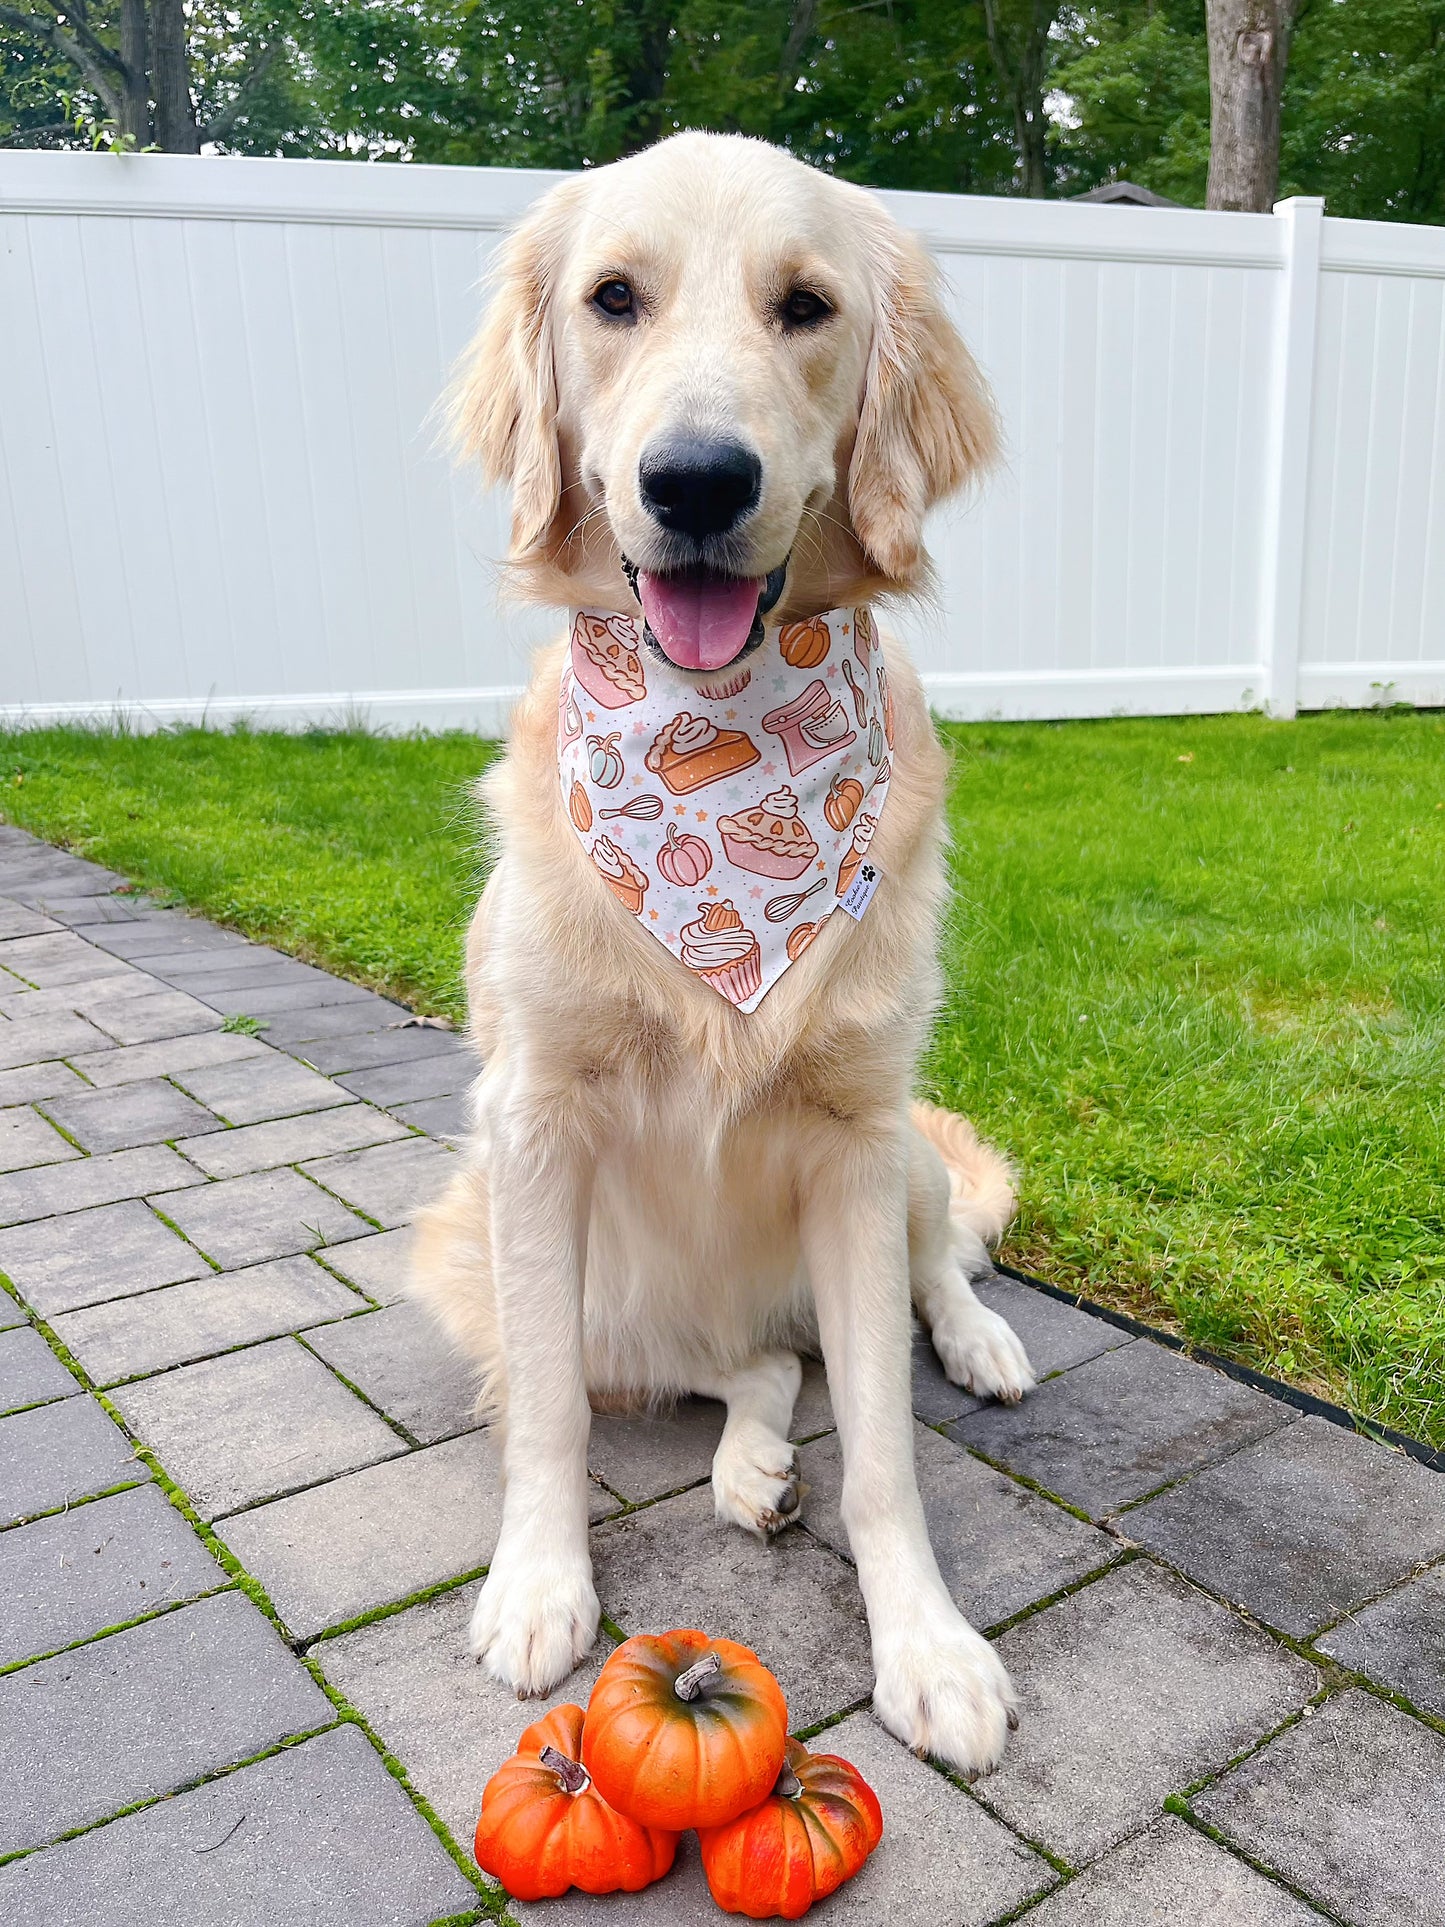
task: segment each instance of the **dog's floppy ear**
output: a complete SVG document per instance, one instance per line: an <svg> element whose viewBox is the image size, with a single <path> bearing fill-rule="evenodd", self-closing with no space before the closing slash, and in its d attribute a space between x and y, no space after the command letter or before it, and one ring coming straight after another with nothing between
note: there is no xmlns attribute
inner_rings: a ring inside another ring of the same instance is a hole
<svg viewBox="0 0 1445 1927"><path fill-rule="evenodd" d="M938 273L921 244L881 214L872 240L877 290L872 344L848 480L848 502L852 526L866 554L884 576L904 586L912 583L923 561L922 528L925 511L981 473L997 454L999 428L985 381L944 308Z"/></svg>
<svg viewBox="0 0 1445 1927"><path fill-rule="evenodd" d="M511 556L514 561L533 560L544 547L561 503L562 481L549 305L570 197L567 183L549 193L499 247L490 275L491 297L480 328L458 364L450 396L449 415L452 443L463 455L480 460L486 482L510 484L512 492Z"/></svg>

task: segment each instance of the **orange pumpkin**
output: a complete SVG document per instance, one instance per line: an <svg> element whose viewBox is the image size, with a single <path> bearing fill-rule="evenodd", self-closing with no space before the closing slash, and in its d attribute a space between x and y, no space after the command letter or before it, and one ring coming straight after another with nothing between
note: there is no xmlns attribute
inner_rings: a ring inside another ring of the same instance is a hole
<svg viewBox="0 0 1445 1927"><path fill-rule="evenodd" d="M799 1742L788 1740L786 1763L771 1794L757 1807L730 1823L699 1833L701 1857L712 1896L722 1910L758 1919L779 1916L789 1920L800 1918L815 1901L832 1893L859 1870L882 1837L883 1823L878 1799L856 1769L836 1755L810 1754Z"/></svg>
<svg viewBox="0 0 1445 1927"><path fill-rule="evenodd" d="M644 1826L611 1808L578 1761L585 1715L577 1705L562 1705L523 1731L515 1754L487 1782L475 1836L475 1856L482 1869L500 1881L510 1895L523 1901L558 1896L574 1886L590 1894L640 1890L665 1874L674 1863L677 1834Z"/></svg>
<svg viewBox="0 0 1445 1927"><path fill-rule="evenodd" d="M583 1737L583 1761L605 1799L644 1826L674 1830L721 1825L756 1805L774 1785L784 1760L787 1708L778 1682L747 1647L690 1629L653 1636L635 1635L617 1649L604 1666L591 1695Z"/></svg>
<svg viewBox="0 0 1445 1927"><path fill-rule="evenodd" d="M584 832L591 828L593 817L590 801L584 788L578 781L574 780L569 794L568 805L569 813L578 830Z"/></svg>
<svg viewBox="0 0 1445 1927"><path fill-rule="evenodd" d="M840 831L846 828L856 813L864 798L863 786L853 777L834 776L824 803L824 813L830 825Z"/></svg>
<svg viewBox="0 0 1445 1927"><path fill-rule="evenodd" d="M831 637L826 623L820 616L808 620L783 625L779 634L779 644L784 660L793 667L812 668L824 662L829 650Z"/></svg>

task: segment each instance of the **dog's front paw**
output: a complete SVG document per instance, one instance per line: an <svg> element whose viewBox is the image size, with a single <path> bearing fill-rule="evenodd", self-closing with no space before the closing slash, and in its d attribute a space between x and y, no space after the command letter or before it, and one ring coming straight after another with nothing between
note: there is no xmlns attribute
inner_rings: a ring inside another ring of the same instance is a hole
<svg viewBox="0 0 1445 1927"><path fill-rule="evenodd" d="M980 1396L991 1396L1006 1404L1018 1403L1036 1381L1024 1347L1004 1318L971 1298L963 1304L949 1305L936 1320L931 1331L932 1344L949 1380Z"/></svg>
<svg viewBox="0 0 1445 1927"><path fill-rule="evenodd" d="M797 1514L801 1497L793 1445L758 1423L742 1424L728 1429L714 1457L712 1479L717 1518L765 1538L785 1528Z"/></svg>
<svg viewBox="0 0 1445 1927"><path fill-rule="evenodd" d="M956 1613L939 1613L904 1637L875 1652L876 1676L873 1706L885 1726L914 1751L935 1756L971 1778L991 1770L1002 1758L1009 1732L1018 1725L1016 1697L1006 1671L991 1645Z"/></svg>
<svg viewBox="0 0 1445 1927"><path fill-rule="evenodd" d="M587 1561L564 1561L532 1553L508 1556L500 1548L474 1608L469 1635L470 1650L492 1676L524 1697L546 1694L575 1668L594 1642L601 1612Z"/></svg>

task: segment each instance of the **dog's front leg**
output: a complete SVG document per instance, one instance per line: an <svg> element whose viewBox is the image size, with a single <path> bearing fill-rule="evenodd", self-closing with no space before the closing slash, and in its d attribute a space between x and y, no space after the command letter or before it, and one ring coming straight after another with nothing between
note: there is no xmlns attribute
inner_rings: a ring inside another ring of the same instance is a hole
<svg viewBox="0 0 1445 1927"><path fill-rule="evenodd" d="M505 1490L501 1531L471 1624L471 1648L491 1674L523 1695L543 1694L570 1672L594 1642L599 1618L588 1544L587 1448L590 1420L583 1365L583 1285L593 1160L575 1121L530 1097L511 1092L485 1093L494 1283L506 1387Z"/></svg>
<svg viewBox="0 0 1445 1927"><path fill-rule="evenodd" d="M909 1746L938 1756L968 1774L986 1771L998 1762L1016 1718L1014 1693L994 1649L960 1615L945 1587L930 1545L915 1476L911 1407L906 1149L901 1124L889 1118L850 1126L823 1126L803 1177L801 1231L844 1460L842 1511L869 1617L875 1672L874 1708L888 1729Z"/></svg>

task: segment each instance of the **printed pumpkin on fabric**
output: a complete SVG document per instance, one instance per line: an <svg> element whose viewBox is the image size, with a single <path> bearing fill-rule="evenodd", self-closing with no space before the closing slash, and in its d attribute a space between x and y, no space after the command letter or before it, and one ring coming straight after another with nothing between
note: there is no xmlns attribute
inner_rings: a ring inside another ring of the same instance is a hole
<svg viewBox="0 0 1445 1927"><path fill-rule="evenodd" d="M753 1011L850 890L865 860L889 790L894 718L879 637L868 608L834 610L772 632L749 661L701 682L674 672L644 649L633 617L589 609L572 611L570 650L559 693L558 764L563 799L570 821L599 874L625 909L699 979L742 1011Z"/></svg>

